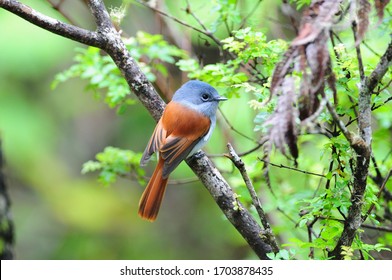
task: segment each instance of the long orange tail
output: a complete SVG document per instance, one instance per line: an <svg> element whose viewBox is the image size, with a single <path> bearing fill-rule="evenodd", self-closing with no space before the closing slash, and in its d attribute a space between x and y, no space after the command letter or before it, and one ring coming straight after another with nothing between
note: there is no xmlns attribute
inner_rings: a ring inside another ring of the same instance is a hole
<svg viewBox="0 0 392 280"><path fill-rule="evenodd" d="M164 162L162 158L159 158L159 161L153 174L146 188L143 193L139 203L139 208L138 213L141 218L151 221L155 220L158 214L160 207L165 191L168 179L169 178L162 178L162 173Z"/></svg>

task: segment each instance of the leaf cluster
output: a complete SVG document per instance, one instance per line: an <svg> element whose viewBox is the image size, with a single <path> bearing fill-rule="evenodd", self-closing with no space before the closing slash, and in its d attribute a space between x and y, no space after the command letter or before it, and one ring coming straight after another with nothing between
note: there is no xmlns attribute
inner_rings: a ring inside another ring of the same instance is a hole
<svg viewBox="0 0 392 280"><path fill-rule="evenodd" d="M131 174L142 184L144 183L144 171L139 165L141 157L141 153L135 153L130 150L122 150L118 148L107 146L103 152L97 154L95 161L91 160L83 164L82 173L85 174L91 172L99 171L98 180L101 183L106 186L108 186L116 182L117 177L125 177Z"/></svg>
<svg viewBox="0 0 392 280"><path fill-rule="evenodd" d="M195 59L182 59L176 63L182 71L187 72L189 78L202 80L209 83L220 90L225 95L229 97L240 95L242 90L253 93L257 99L254 103L255 104L266 97L268 85L266 77L270 76L273 70L274 66L278 61L281 55L287 47L287 43L280 39L268 41L265 34L260 31L254 31L249 27L232 31L233 35L221 40L223 50L229 58L225 62L221 62L210 64L204 66ZM260 80L264 82L260 86Z"/></svg>
<svg viewBox="0 0 392 280"><path fill-rule="evenodd" d="M123 113L129 105L135 104L135 100L132 96L127 83L122 76L120 71L111 58L107 55L101 52L98 48L92 47L76 49L77 54L74 58L75 64L68 69L56 75L52 85L53 90L60 84L72 78L80 78L87 81L86 90L93 92L95 97L99 98L104 95L104 101L111 108L117 108L117 113ZM139 66L145 74L149 81L154 82L159 74L165 77L168 75L167 64L174 64L177 59L187 57L186 52L170 44L162 38L164 37L158 34L154 35L144 32L138 31L135 37L131 37L124 39L125 43L133 58L137 61Z"/></svg>

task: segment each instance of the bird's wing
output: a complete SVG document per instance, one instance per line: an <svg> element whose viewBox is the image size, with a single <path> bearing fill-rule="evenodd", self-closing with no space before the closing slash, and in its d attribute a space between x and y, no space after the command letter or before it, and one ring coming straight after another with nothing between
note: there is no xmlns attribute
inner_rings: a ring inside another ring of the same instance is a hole
<svg viewBox="0 0 392 280"><path fill-rule="evenodd" d="M162 118L167 137L163 141L159 149L160 155L164 159L163 178L167 177L179 164L183 160L187 157L192 150L208 132L210 128L211 122L209 118L201 114L196 111L178 103L170 102L168 105Z"/></svg>
<svg viewBox="0 0 392 280"><path fill-rule="evenodd" d="M167 132L163 127L162 122L162 117L157 124L154 131L144 152L141 159L140 164L145 166L150 159L152 154L153 154L159 150L166 138Z"/></svg>

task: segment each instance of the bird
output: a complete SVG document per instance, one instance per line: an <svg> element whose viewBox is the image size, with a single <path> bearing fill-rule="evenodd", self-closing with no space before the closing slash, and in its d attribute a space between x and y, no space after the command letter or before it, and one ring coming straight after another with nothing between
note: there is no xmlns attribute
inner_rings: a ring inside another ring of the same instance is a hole
<svg viewBox="0 0 392 280"><path fill-rule="evenodd" d="M141 218L152 222L156 220L165 191L170 173L185 159L200 150L207 142L211 136L216 124L216 113L219 102L227 100L227 98L220 96L215 88L207 83L197 80L190 80L181 86L174 94L171 100L165 108L161 118L160 118L140 160L140 165L145 166L154 153L158 153L158 161L155 169L140 199L138 213Z"/></svg>

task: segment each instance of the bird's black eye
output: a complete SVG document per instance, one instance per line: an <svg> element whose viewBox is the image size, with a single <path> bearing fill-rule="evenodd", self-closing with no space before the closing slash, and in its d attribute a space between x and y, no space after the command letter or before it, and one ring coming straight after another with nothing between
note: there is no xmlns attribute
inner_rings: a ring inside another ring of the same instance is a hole
<svg viewBox="0 0 392 280"><path fill-rule="evenodd" d="M209 95L206 93L205 93L201 95L201 97L203 101L207 101L209 99Z"/></svg>

